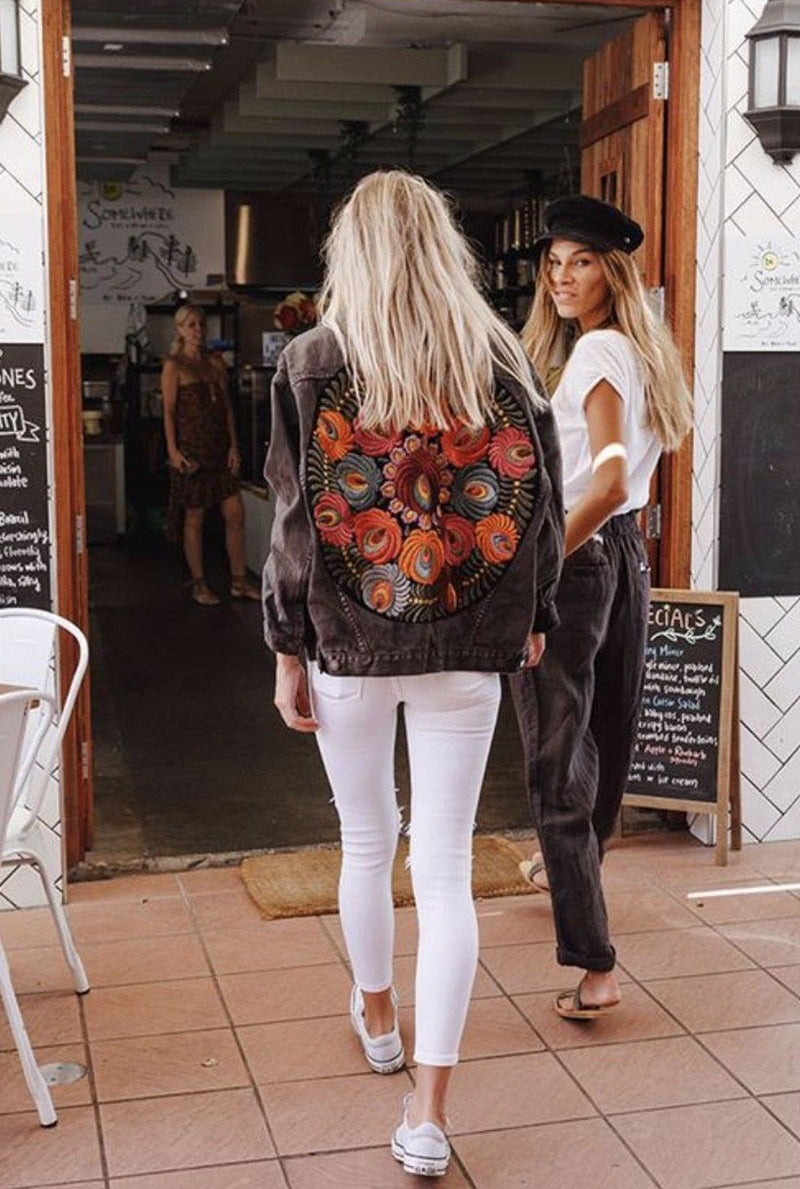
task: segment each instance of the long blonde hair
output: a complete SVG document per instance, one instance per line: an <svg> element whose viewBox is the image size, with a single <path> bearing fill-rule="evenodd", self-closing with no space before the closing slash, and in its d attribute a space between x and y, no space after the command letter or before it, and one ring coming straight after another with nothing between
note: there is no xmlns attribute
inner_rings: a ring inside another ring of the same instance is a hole
<svg viewBox="0 0 800 1189"><path fill-rule="evenodd" d="M443 195L421 178L396 169L365 176L337 212L323 251L327 271L318 302L322 323L333 330L342 348L361 409L360 416L365 427L405 427L426 422L444 429L453 417L476 429L491 416L496 368L512 376L535 403L540 403L529 362L516 336L487 303L477 288L478 266L474 254L458 227Z"/></svg>
<svg viewBox="0 0 800 1189"><path fill-rule="evenodd" d="M649 424L667 451L676 450L692 425L692 398L685 380L681 360L668 328L652 309L644 289L637 267L629 255L615 249L597 254L611 297L611 314L620 329L633 343L642 366ZM521 334L522 342L539 374L544 377L565 358L567 324L558 314L552 297L546 247L540 259L534 301Z"/></svg>
<svg viewBox="0 0 800 1189"><path fill-rule="evenodd" d="M169 352L170 356L177 356L182 354L184 349L184 337L182 333L182 328L190 316L195 315L200 318L205 329L207 322L205 312L198 304L188 303L181 306L174 312L173 319L176 330Z"/></svg>

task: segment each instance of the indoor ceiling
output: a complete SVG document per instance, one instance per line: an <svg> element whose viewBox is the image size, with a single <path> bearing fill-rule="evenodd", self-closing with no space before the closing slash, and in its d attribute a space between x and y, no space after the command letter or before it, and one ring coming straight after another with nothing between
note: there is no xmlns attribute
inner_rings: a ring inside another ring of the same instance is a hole
<svg viewBox="0 0 800 1189"><path fill-rule="evenodd" d="M84 179L125 179L143 161L169 163L175 184L241 190L342 189L357 170L380 165L409 165L475 201L517 192L536 169L546 176L566 174L577 164L582 60L629 22L633 10L593 5L508 3L496 0L243 0L129 0L123 11L114 0L72 0L78 176Z"/></svg>

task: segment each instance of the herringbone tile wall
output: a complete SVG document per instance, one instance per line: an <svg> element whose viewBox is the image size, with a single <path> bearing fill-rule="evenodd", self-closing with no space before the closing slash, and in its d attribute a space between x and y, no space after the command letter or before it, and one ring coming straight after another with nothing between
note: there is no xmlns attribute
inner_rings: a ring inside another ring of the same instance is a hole
<svg viewBox="0 0 800 1189"><path fill-rule="evenodd" d="M712 589L716 586L719 512L718 503L723 304L722 285L727 250L737 238L800 235L800 159L787 166L777 165L764 153L750 124L741 116L747 105L748 64L746 34L761 14L763 3L740 0L704 0L702 22L697 318L695 386L696 413L694 453L692 573L695 586ZM800 838L800 598L743 599L740 637L743 804L745 837L754 840Z"/></svg>

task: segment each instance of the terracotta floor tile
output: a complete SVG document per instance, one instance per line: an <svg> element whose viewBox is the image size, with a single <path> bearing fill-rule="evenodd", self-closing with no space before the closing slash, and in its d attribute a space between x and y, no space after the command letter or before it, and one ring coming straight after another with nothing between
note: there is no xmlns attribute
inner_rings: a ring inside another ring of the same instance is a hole
<svg viewBox="0 0 800 1189"><path fill-rule="evenodd" d="M228 1026L228 1018L213 979L209 977L144 984L97 988L85 999L85 1011L88 1035L91 1041L122 1037L130 1037L221 1028Z"/></svg>
<svg viewBox="0 0 800 1189"><path fill-rule="evenodd" d="M623 1112L730 1099L745 1096L743 1088L691 1037L677 1037L563 1051L560 1058L602 1113L608 1115Z"/></svg>
<svg viewBox="0 0 800 1189"><path fill-rule="evenodd" d="M395 961L394 984L401 1006L412 1006L415 1001L415 987L416 955L398 956ZM479 962L472 990L472 999L501 996L503 992L483 966Z"/></svg>
<svg viewBox="0 0 800 1189"><path fill-rule="evenodd" d="M31 908L11 911L0 911L0 939L6 951L22 948L54 946L58 944L58 938L54 921L49 908Z"/></svg>
<svg viewBox="0 0 800 1189"><path fill-rule="evenodd" d="M88 1105L59 1110L58 1126L45 1129L41 1127L35 1114L0 1116L0 1189L20 1189L48 1184L56 1174L70 1184L77 1181L89 1182L102 1177L100 1150L93 1108Z"/></svg>
<svg viewBox="0 0 800 1189"><path fill-rule="evenodd" d="M17 995L19 1005L31 1043L35 1047L60 1045L81 1042L83 1038L78 997L74 992L46 992L37 994ZM15 1045L4 1012L0 1011L0 1051L14 1049Z"/></svg>
<svg viewBox="0 0 800 1189"><path fill-rule="evenodd" d="M388 1141L382 1147L320 1156L293 1158L286 1161L285 1168L291 1189L413 1189L426 1183L423 1178L411 1179L391 1156ZM468 1183L454 1161L441 1185L447 1189L466 1189Z"/></svg>
<svg viewBox="0 0 800 1189"><path fill-rule="evenodd" d="M635 978L643 980L730 971L751 967L752 963L732 945L708 928L696 928L625 935L619 939L618 952L621 963Z"/></svg>
<svg viewBox="0 0 800 1189"><path fill-rule="evenodd" d="M220 987L234 1024L239 1025L339 1015L348 1010L351 981L349 973L340 962L335 965L302 967L293 969L253 972L223 975L219 979Z"/></svg>
<svg viewBox="0 0 800 1189"><path fill-rule="evenodd" d="M81 954L93 988L201 977L209 975L210 967L198 938L191 934L181 934L170 937L136 938L88 944L81 947Z"/></svg>
<svg viewBox="0 0 800 1189"><path fill-rule="evenodd" d="M460 1057L462 1061L540 1051L544 1049L544 1044L530 1024L508 999L499 997L486 999L476 999L471 1002L461 1046ZM400 1023L408 1060L412 1062L415 1036L413 1008L402 1008L400 1012Z"/></svg>
<svg viewBox="0 0 800 1189"><path fill-rule="evenodd" d="M759 1178L800 1176L800 1143L758 1103L752 1100L735 1100L722 1105L708 1104L637 1113L614 1118L614 1127L664 1189L716 1189L732 1184L741 1185Z"/></svg>
<svg viewBox="0 0 800 1189"><path fill-rule="evenodd" d="M184 899L177 897L158 897L132 901L87 901L72 905L69 910L70 924L76 945L80 948L87 943L101 941L106 942L118 939L127 941L133 938L171 935L192 932L194 927Z"/></svg>
<svg viewBox="0 0 800 1189"><path fill-rule="evenodd" d="M532 995L515 996L514 1001L531 1021L535 1029L549 1047L556 1050L651 1039L683 1034L683 1029L640 987L630 984L624 988L623 1000L618 1011L592 1021L580 1022L563 1020L553 1009L553 993L549 991Z"/></svg>
<svg viewBox="0 0 800 1189"><path fill-rule="evenodd" d="M558 965L555 956L555 946L551 941L528 945L522 944L490 948L482 952L480 961L507 994L517 995L549 990L558 990L569 986L577 980L576 971ZM631 981L624 970L618 968L617 972L620 982Z"/></svg>
<svg viewBox="0 0 800 1189"><path fill-rule="evenodd" d="M759 964L767 967L800 964L800 918L787 918L719 925L719 931Z"/></svg>
<svg viewBox="0 0 800 1189"><path fill-rule="evenodd" d="M718 1059L755 1094L768 1094L800 1090L800 1024L784 1024L705 1034L702 1041Z"/></svg>
<svg viewBox="0 0 800 1189"><path fill-rule="evenodd" d="M248 1066L256 1083L263 1084L360 1074L367 1069L361 1046L351 1027L349 1016L338 1016L316 1020L286 1021L277 1023L245 1026L236 1030Z"/></svg>
<svg viewBox="0 0 800 1189"><path fill-rule="evenodd" d="M0 1114L29 1111L34 1104L26 1085L18 1055L15 1051L0 1053ZM78 1106L88 1104L92 1101L90 1080L87 1076L71 1084L51 1086L51 1093L54 1105L57 1111L66 1106ZM34 1049L37 1065L65 1062L78 1063L86 1068L89 1062L84 1044L74 1044Z"/></svg>
<svg viewBox="0 0 800 1189"><path fill-rule="evenodd" d="M274 1151L255 1093L250 1088L102 1105L99 1111L110 1176L117 1177L174 1169L187 1169L246 1161L259 1161L273 1157ZM195 1174L198 1189L203 1185L202 1174Z"/></svg>
<svg viewBox="0 0 800 1189"><path fill-rule="evenodd" d="M61 948L57 946L14 949L6 952L11 974L12 982L17 996L29 993L46 992L75 993L71 972L67 966ZM89 968L84 949L82 949L82 956L88 972Z"/></svg>
<svg viewBox="0 0 800 1189"><path fill-rule="evenodd" d="M797 916L800 915L800 899L786 892L771 891L766 893L734 895L707 898L700 900L686 900L686 907L700 919L708 923L719 924ZM743 887L764 887L766 882L764 878L748 880L736 885Z"/></svg>
<svg viewBox="0 0 800 1189"><path fill-rule="evenodd" d="M452 1135L586 1117L596 1113L592 1105L552 1055L546 1052L527 1055L464 1062L453 1075L448 1105Z"/></svg>
<svg viewBox="0 0 800 1189"><path fill-rule="evenodd" d="M178 872L176 877L180 887L188 894L234 890L243 887L243 882L241 876L240 863L224 867L198 867L190 870Z"/></svg>
<svg viewBox="0 0 800 1189"><path fill-rule="evenodd" d="M555 935L550 898L547 894L532 893L519 897L483 901L477 908L480 944L481 950L491 947L520 943L549 942L552 946Z"/></svg>
<svg viewBox="0 0 800 1189"><path fill-rule="evenodd" d="M606 891L605 895L612 936L663 929L689 928L697 925L697 917L666 891L644 889L633 894L630 890L618 891Z"/></svg>
<svg viewBox="0 0 800 1189"><path fill-rule="evenodd" d="M286 1189L287 1183L280 1166L276 1160L251 1162L214 1167L194 1168L181 1171L155 1173L110 1180L111 1189Z"/></svg>
<svg viewBox="0 0 800 1189"><path fill-rule="evenodd" d="M604 1120L592 1119L476 1135L455 1137L454 1147L477 1189L539 1189L575 1189L590 1184L595 1189L653 1189L652 1183Z"/></svg>
<svg viewBox="0 0 800 1189"><path fill-rule="evenodd" d="M780 1119L794 1134L800 1138L800 1093L786 1093L782 1094L762 1096L760 1100L762 1104Z"/></svg>
<svg viewBox="0 0 800 1189"><path fill-rule="evenodd" d="M800 965L796 966L776 967L770 968L770 974L782 984L796 995L800 997Z"/></svg>
<svg viewBox="0 0 800 1189"><path fill-rule="evenodd" d="M301 918L292 920L264 921L241 927L205 932L204 940L214 969L221 974L285 968L313 965L328 965L337 961L339 957L331 938L324 930L318 918Z"/></svg>
<svg viewBox="0 0 800 1189"><path fill-rule="evenodd" d="M648 982L647 989L690 1031L697 1033L733 1028L800 1021L800 999L788 991L769 974L760 969ZM800 967L795 968L800 979Z"/></svg>
<svg viewBox="0 0 800 1189"><path fill-rule="evenodd" d="M229 890L189 895L189 908L193 919L201 932L216 931L230 927L237 928L264 923L260 911L244 887Z"/></svg>
<svg viewBox="0 0 800 1189"><path fill-rule="evenodd" d="M137 1038L95 1041L91 1046L97 1094L100 1102L225 1089L249 1085L250 1081L232 1031L220 1030Z"/></svg>
<svg viewBox="0 0 800 1189"><path fill-rule="evenodd" d="M401 1072L390 1077L369 1074L263 1086L260 1092L278 1152L282 1155L300 1155L373 1146L384 1148L401 1118L403 1098L413 1088L408 1073Z"/></svg>
<svg viewBox="0 0 800 1189"><path fill-rule="evenodd" d="M144 873L127 876L116 876L110 879L85 880L68 884L67 897L69 905L90 901L143 900L181 895L181 889L175 873L149 874Z"/></svg>
<svg viewBox="0 0 800 1189"><path fill-rule="evenodd" d="M753 851L753 859L759 870L765 873L790 877L796 880L800 880L800 840L787 840L778 842L764 843L759 846L745 848L745 852Z"/></svg>

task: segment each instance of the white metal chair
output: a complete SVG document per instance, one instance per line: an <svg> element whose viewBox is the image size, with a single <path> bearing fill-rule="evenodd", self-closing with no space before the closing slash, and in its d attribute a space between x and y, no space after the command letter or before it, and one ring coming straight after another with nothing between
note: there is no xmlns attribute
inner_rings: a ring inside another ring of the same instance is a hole
<svg viewBox="0 0 800 1189"><path fill-rule="evenodd" d="M68 620L53 613L36 609L0 608L0 682L39 691L47 696L41 700L39 715L46 714L47 698L58 707L49 730L40 737L36 709L29 714L20 770L14 791L10 817L4 839L0 835L0 866L29 865L39 874L54 920L62 949L73 976L76 991L83 994L90 988L83 964L75 946L60 896L47 869L47 856L50 842L38 818L52 773L59 762L62 742L88 664L88 644L82 632ZM67 632L77 643L78 659L64 697L59 699L59 632Z"/></svg>
<svg viewBox="0 0 800 1189"><path fill-rule="evenodd" d="M13 812L15 792L25 780L54 718L55 703L52 697L38 690L26 689L0 695L0 849ZM38 1067L14 991L5 951L0 940L0 994L22 1065L24 1075L42 1126L52 1126L58 1121L48 1087ZM26 737L26 730L31 718L35 718L33 734Z"/></svg>

